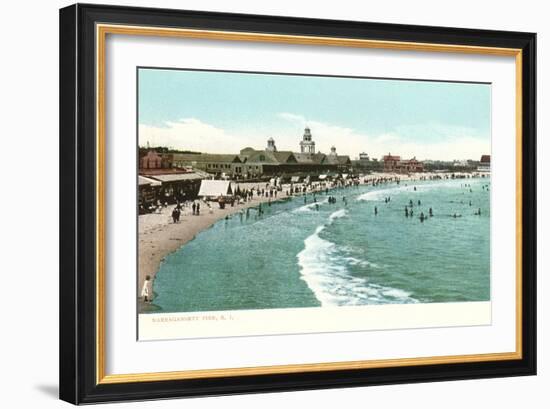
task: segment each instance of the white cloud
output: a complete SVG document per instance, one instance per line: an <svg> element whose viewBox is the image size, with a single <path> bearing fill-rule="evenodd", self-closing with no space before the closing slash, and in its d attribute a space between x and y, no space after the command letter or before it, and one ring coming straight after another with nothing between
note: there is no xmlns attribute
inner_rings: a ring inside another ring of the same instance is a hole
<svg viewBox="0 0 550 409"><path fill-rule="evenodd" d="M353 158L357 157L360 152L366 152L373 158L380 158L385 154L390 153L407 158L415 156L419 159L438 159L442 160L465 159L478 159L483 154L490 153L490 140L479 140L473 130L465 127L455 127L432 123L399 127L395 131L376 135L363 133L350 128L333 125L318 121L308 119L301 115L289 113L279 113L278 117L302 127L306 125L310 127L317 148L323 152L329 152L331 145L336 146L338 153L348 155ZM414 136L424 133L442 138L440 142L414 142Z"/></svg>
<svg viewBox="0 0 550 409"><path fill-rule="evenodd" d="M277 113L277 117L293 122L299 123L301 124L305 124L306 122L305 118L303 116L285 112Z"/></svg>
<svg viewBox="0 0 550 409"><path fill-rule="evenodd" d="M160 127L142 124L139 125L139 142L140 146L146 146L147 142L154 146L167 146L175 149L196 151L214 153L238 152L241 147L247 146L244 138L234 135L228 134L225 130L203 122L194 118L185 118L175 122L167 122Z"/></svg>
<svg viewBox="0 0 550 409"><path fill-rule="evenodd" d="M267 133L243 125L244 131L229 131L201 121L195 118L186 118L173 122L167 122L162 127L139 124L139 142L142 147L149 141L152 146L168 146L173 148L213 153L237 153L243 148L249 146L260 149L266 146L266 141L269 136L273 137L279 150L287 150L298 151L303 129L306 125L310 127L317 150L328 153L332 145L336 146L338 153L349 155L353 160L361 152L367 152L372 158L379 158L389 152L407 158L415 156L419 159L438 159L442 160L463 159L479 159L480 155L490 153L490 141L477 138L469 128L448 127L437 124L430 124L398 128L392 132L374 135L358 132L353 129L306 118L302 115L290 113L280 113L275 116L285 121ZM446 136L439 142L415 142L414 135L420 132L433 132L437 135Z"/></svg>

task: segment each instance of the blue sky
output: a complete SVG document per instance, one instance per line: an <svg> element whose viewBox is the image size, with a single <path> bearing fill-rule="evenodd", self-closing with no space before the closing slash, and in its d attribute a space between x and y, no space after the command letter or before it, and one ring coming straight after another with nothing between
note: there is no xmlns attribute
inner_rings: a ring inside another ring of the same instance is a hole
<svg viewBox="0 0 550 409"><path fill-rule="evenodd" d="M268 137L273 137L279 150L297 150L304 126L309 125L319 150L327 153L333 144L339 153L355 157L361 152L366 152L375 158L389 152L407 157L416 156L421 159L478 159L481 154L490 153L490 85L439 82L238 73L178 70L140 69L139 74L139 144L168 145L178 148L222 153L235 152L246 146L263 148Z"/></svg>

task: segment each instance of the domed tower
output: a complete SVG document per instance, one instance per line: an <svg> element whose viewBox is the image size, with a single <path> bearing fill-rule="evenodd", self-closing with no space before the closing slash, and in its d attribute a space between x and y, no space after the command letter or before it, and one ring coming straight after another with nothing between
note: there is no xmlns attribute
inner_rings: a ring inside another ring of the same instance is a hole
<svg viewBox="0 0 550 409"><path fill-rule="evenodd" d="M274 139L271 137L270 137L267 142L267 146L266 150L269 151L276 152L277 150Z"/></svg>
<svg viewBox="0 0 550 409"><path fill-rule="evenodd" d="M335 156L335 157L337 156L336 147L334 146L332 146L330 152L330 156Z"/></svg>
<svg viewBox="0 0 550 409"><path fill-rule="evenodd" d="M316 142L312 141L312 137L311 132L309 127L306 127L304 131L303 138L300 144L301 153L307 153L314 154L315 152L315 143Z"/></svg>

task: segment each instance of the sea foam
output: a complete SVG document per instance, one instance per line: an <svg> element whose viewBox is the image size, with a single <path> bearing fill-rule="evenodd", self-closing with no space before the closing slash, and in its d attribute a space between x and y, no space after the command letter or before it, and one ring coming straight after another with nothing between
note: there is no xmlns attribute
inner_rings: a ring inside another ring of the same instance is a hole
<svg viewBox="0 0 550 409"><path fill-rule="evenodd" d="M328 202L328 199L323 201L308 203L310 204L306 204L292 211L295 213L310 212L312 212L317 204L319 206Z"/></svg>
<svg viewBox="0 0 550 409"><path fill-rule="evenodd" d="M332 213L329 217L327 223L317 227L314 233L304 240L304 249L297 255L298 263L301 273L301 277L306 283L322 306L332 306L395 303L413 303L418 302L407 292L402 290L369 283L365 278L355 277L350 274L347 268L348 264L359 264L365 267L370 267L370 263L365 260L352 259L344 256L336 244L321 237L321 232L339 218L347 217L347 209L341 209Z"/></svg>

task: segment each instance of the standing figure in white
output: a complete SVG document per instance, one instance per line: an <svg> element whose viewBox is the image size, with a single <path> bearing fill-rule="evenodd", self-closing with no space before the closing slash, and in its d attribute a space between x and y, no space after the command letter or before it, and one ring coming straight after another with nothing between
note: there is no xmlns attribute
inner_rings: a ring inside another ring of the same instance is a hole
<svg viewBox="0 0 550 409"><path fill-rule="evenodd" d="M148 274L145 279L141 293L141 295L144 299L144 302L149 302L151 301L149 295L149 287L150 277Z"/></svg>

